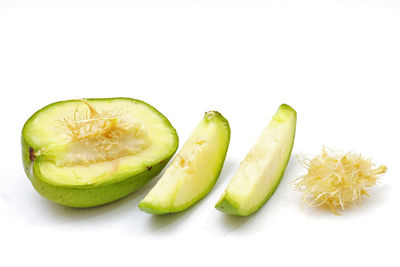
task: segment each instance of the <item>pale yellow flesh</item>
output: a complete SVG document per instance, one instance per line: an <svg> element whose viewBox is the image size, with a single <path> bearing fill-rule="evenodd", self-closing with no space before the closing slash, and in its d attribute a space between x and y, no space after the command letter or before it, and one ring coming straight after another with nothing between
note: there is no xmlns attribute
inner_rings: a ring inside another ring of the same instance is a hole
<svg viewBox="0 0 400 267"><path fill-rule="evenodd" d="M245 213L255 210L265 201L266 196L272 193L275 189L283 172L289 156L293 142L296 118L295 113L288 110L280 110L273 118L263 132L241 163L237 173L230 182L225 192L225 196L237 205L237 209Z"/></svg>
<svg viewBox="0 0 400 267"><path fill-rule="evenodd" d="M158 159L162 160L165 154L168 154L172 143L176 141L171 133L170 127L166 127L162 118L152 111L150 107L144 104L124 99L116 99L112 101L89 101L91 106L99 113L112 111L120 119L134 126L136 138L125 138L128 146L133 149L126 153L111 159L98 160L85 164L73 162L74 157L88 158L92 156L86 147L81 143L71 146L71 137L65 125L65 120L72 121L78 109L80 115L90 112L88 105L81 101L76 101L60 103L54 108L50 108L38 114L25 134L35 148L35 154L42 157L35 165L43 180L53 184L74 185L81 185L106 182L113 180L117 177L124 177L124 174L134 175L134 171L140 172L148 166L154 164ZM68 154L64 147L68 146ZM114 147L119 147L118 142ZM96 153L91 153L96 157Z"/></svg>
<svg viewBox="0 0 400 267"><path fill-rule="evenodd" d="M227 138L227 130L225 124L218 122L208 122L203 119L193 132L189 139L187 140L182 149L157 183L143 200L142 202L150 205L160 210L171 210L195 201L213 186L225 157L227 142L230 142Z"/></svg>

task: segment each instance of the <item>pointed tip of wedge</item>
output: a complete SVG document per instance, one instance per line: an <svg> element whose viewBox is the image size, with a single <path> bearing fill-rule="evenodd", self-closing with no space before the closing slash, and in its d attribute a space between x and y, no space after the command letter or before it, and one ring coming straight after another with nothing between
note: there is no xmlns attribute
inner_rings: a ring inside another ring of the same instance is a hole
<svg viewBox="0 0 400 267"><path fill-rule="evenodd" d="M163 215L168 213L170 212L161 209L149 203L145 202L140 202L140 204L138 206L141 211L151 214L156 215Z"/></svg>
<svg viewBox="0 0 400 267"><path fill-rule="evenodd" d="M221 113L217 112L219 111L212 110L210 111L205 112L205 115L207 119L212 118L216 116L221 116Z"/></svg>
<svg viewBox="0 0 400 267"><path fill-rule="evenodd" d="M284 103L279 106L279 110L284 110L295 113L295 114L297 113L295 109L294 109L289 105Z"/></svg>
<svg viewBox="0 0 400 267"><path fill-rule="evenodd" d="M221 121L228 122L226 118L219 112L214 110L210 110L212 111L205 112L205 116L204 116L206 120L211 120L217 118L221 120Z"/></svg>
<svg viewBox="0 0 400 267"><path fill-rule="evenodd" d="M230 215L241 216L246 216L249 214L246 214L240 211L235 203L230 200L227 196L225 192L221 197L217 204L215 206L216 209L222 212Z"/></svg>

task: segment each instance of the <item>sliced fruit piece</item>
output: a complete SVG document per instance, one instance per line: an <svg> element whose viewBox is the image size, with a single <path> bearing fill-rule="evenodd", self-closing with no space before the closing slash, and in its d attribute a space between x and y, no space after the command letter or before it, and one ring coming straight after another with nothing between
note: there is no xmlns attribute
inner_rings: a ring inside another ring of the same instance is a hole
<svg viewBox="0 0 400 267"><path fill-rule="evenodd" d="M154 214L161 214L174 213L182 211L196 203L210 191L216 182L220 174L226 155L230 139L230 129L228 121L219 113L215 111L211 111L206 113L204 117L195 129L178 154L161 178L139 205L139 208L143 211Z"/></svg>
<svg viewBox="0 0 400 267"><path fill-rule="evenodd" d="M24 168L35 189L43 196L48 199L67 206L78 207L89 207L104 204L121 198L131 193L143 185L160 172L175 152L178 146L178 138L175 130L167 119L159 112L150 105L138 100L126 98L72 100L53 103L36 112L25 124L22 131L22 151Z"/></svg>
<svg viewBox="0 0 400 267"><path fill-rule="evenodd" d="M283 175L290 158L295 135L296 123L296 111L287 105L282 104L270 122L244 159L241 163L237 174L232 178L225 191L216 205L217 209L223 212L234 215L245 216L252 214L256 211L269 199L276 189Z"/></svg>

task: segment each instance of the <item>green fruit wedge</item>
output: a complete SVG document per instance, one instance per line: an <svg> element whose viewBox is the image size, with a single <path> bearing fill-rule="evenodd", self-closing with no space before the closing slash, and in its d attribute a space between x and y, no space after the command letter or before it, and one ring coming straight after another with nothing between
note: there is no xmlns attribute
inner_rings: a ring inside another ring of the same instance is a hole
<svg viewBox="0 0 400 267"><path fill-rule="evenodd" d="M23 127L22 134L22 154L25 171L34 187L43 197L63 205L74 207L88 207L100 205L119 199L131 193L141 187L160 172L176 151L178 146L178 137L175 130L167 119L159 112L150 105L138 100L126 98L72 100L53 103L43 108L30 117Z"/></svg>
<svg viewBox="0 0 400 267"><path fill-rule="evenodd" d="M211 111L206 113L181 150L158 182L141 202L138 207L143 211L153 214L161 214L174 213L182 211L193 205L206 195L212 188L216 182L220 174L226 155L230 139L230 128L228 122L219 112Z"/></svg>
<svg viewBox="0 0 400 267"><path fill-rule="evenodd" d="M294 141L296 126L296 111L287 105L282 104L270 122L244 159L241 163L237 174L232 178L225 191L216 205L217 209L228 214L242 216L246 216L251 214L258 210L271 196L274 192L279 184L289 161Z"/></svg>

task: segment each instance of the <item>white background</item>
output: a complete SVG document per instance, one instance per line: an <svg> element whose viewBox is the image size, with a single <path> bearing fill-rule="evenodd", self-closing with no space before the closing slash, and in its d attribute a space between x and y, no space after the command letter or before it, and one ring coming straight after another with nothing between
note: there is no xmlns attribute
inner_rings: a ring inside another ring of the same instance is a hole
<svg viewBox="0 0 400 267"><path fill-rule="evenodd" d="M349 0L289 1L221 1L152 1L22 1L0 0L0 88L1 92L0 215L0 266L9 266L236 266L399 266L400 215L399 168L399 98L397 92L400 88L400 5L398 1ZM51 102L73 98L130 96L146 101L166 115L177 130L182 145L205 112L212 109L220 111L231 123L232 137L226 161L219 181L207 197L191 209L176 215L157 217L139 211L137 205L159 177L137 192L119 201L102 207L86 209L72 209L53 204L37 194L23 172L20 153L20 132L24 123L32 113ZM258 213L247 218L228 217L213 208L236 169L281 102L289 104L298 111L298 125L293 155L280 185L274 195ZM300 194L292 190L290 182L304 171L295 158L297 154L315 155L323 145L346 151L352 150L373 158L376 163L388 165L388 171L361 207L336 216L326 211L309 208L300 210Z"/></svg>

